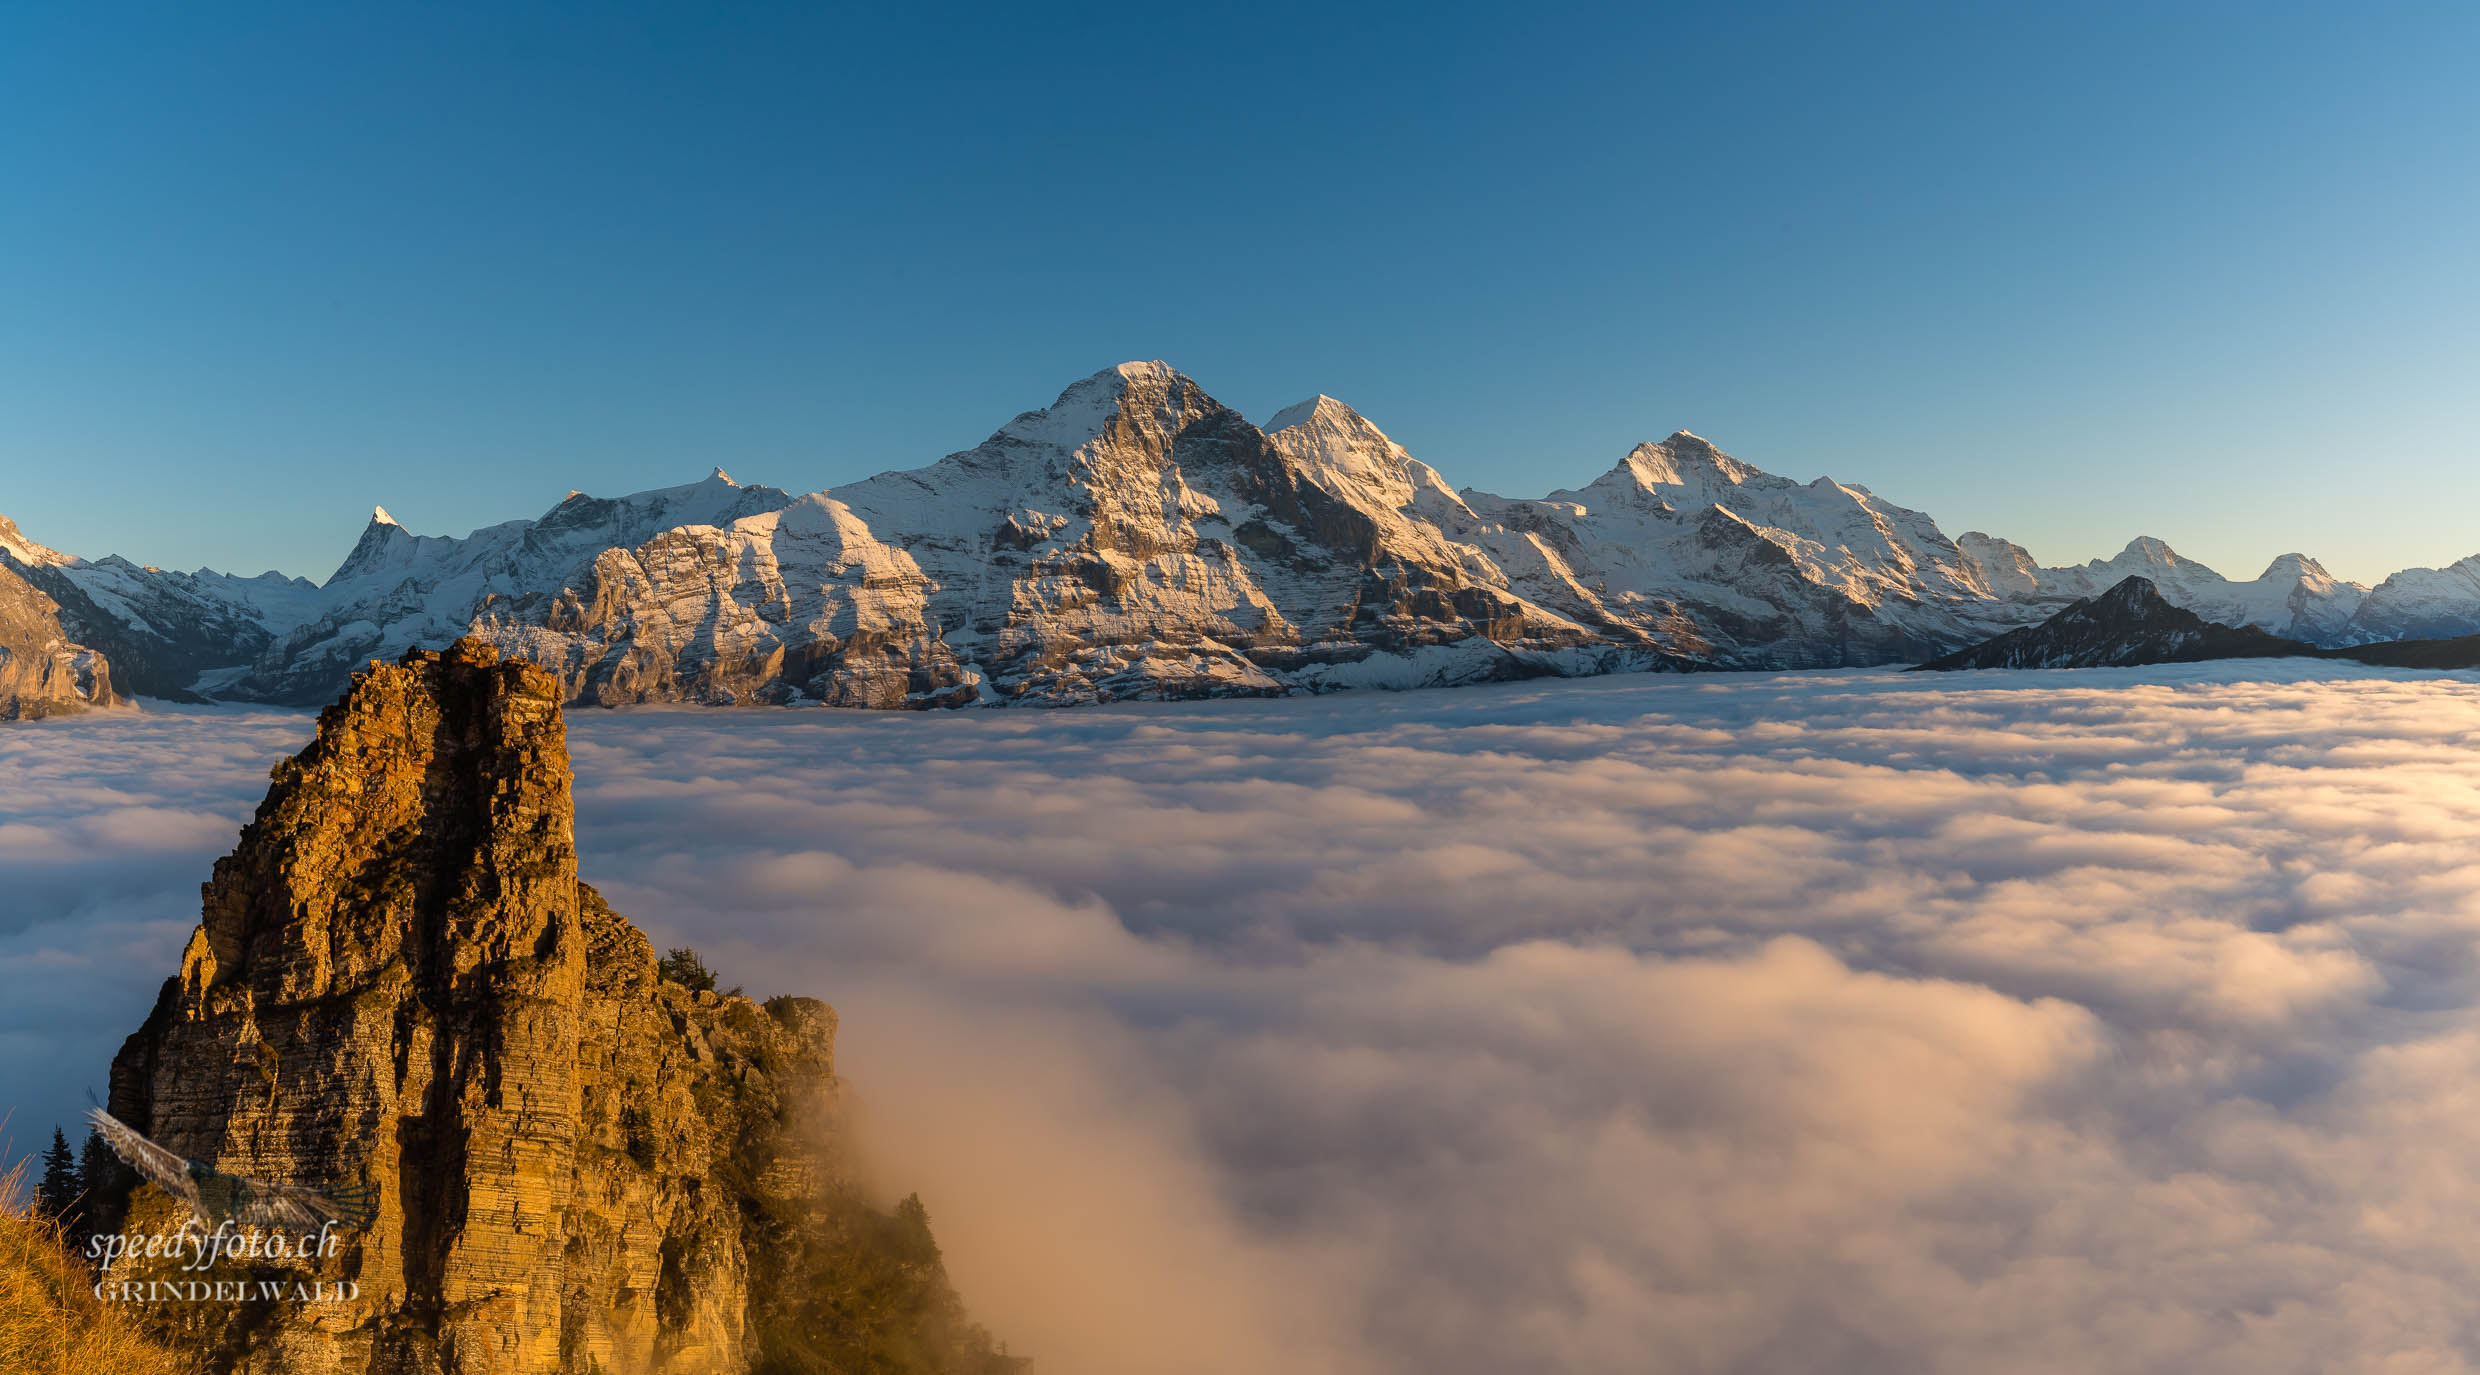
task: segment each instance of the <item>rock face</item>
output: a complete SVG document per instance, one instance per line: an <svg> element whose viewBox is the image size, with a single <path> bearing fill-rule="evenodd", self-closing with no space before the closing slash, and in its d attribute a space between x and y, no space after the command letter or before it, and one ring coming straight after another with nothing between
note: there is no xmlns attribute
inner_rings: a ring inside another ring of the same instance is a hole
<svg viewBox="0 0 2480 1375"><path fill-rule="evenodd" d="M376 1184L379 1216L316 1275L359 1285L350 1302L192 1307L182 1338L216 1351L219 1368L260 1372L693 1372L830 1368L779 1350L777 1315L812 1306L797 1259L820 1241L887 1221L857 1206L824 1146L834 1098L832 1010L806 998L754 1002L665 980L646 938L578 879L559 683L541 670L471 639L367 672L321 717L315 742L275 768L271 793L205 887L202 921L152 1014L113 1062L111 1111L172 1150L237 1174L319 1185ZM932 1250L913 1257L915 1285L952 1308ZM161 1199L142 1190L130 1217L168 1226Z"/></svg>
<svg viewBox="0 0 2480 1375"><path fill-rule="evenodd" d="M2480 630L2480 562L2398 574L2371 592L2291 553L2251 580L2230 580L2147 537L2088 565L2043 567L2023 548L1975 531L1950 541L1931 518L1852 484L1771 476L1685 431L1640 446L1584 487L1521 500L1456 488L1343 403L1322 395L1253 425L1163 363L1130 363L1088 377L966 452L807 496L735 483L719 470L702 482L606 500L574 493L542 515L453 538L412 535L380 509L328 583L165 570L0 550L59 603L67 632L111 657L127 692L302 704L327 701L362 662L475 634L552 672L566 701L926 707L1284 693L1667 668L1795 668L1914 663L2043 619L2136 575L2202 618L2326 646Z"/></svg>
<svg viewBox="0 0 2480 1375"><path fill-rule="evenodd" d="M113 688L110 665L105 656L71 639L60 620L58 603L10 567L0 563L0 720L27 719L80 711L90 707L114 705L121 700Z"/></svg>
<svg viewBox="0 0 2480 1375"><path fill-rule="evenodd" d="M2273 636L2253 627L2216 625L2164 600L2150 579L2130 576L2100 596L2079 602L2039 625L2022 628L1918 667L1936 671L1982 668L2085 668L2200 661L2213 659L2317 654L2314 646Z"/></svg>

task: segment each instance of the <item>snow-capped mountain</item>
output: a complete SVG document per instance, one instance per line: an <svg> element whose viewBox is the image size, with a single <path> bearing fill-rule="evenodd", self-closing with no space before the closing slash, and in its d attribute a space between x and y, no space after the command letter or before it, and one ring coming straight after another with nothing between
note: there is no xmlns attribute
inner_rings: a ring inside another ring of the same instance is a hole
<svg viewBox="0 0 2480 1375"><path fill-rule="evenodd" d="M2313 646L2267 633L2257 627L2217 624L2165 599L2156 583L2143 575L2130 575L2097 596L2080 600L2038 625L2022 627L1918 666L1929 671L2001 668L2086 668L2203 661L2215 659L2315 654Z"/></svg>
<svg viewBox="0 0 2480 1375"><path fill-rule="evenodd" d="M719 469L701 482L606 500L573 492L538 519L506 522L457 538L414 535L377 507L355 547L323 587L311 612L272 629L270 642L248 660L200 681L214 696L312 705L333 698L354 670L373 658L393 660L408 648L449 643L471 629L488 626L504 639L560 620L574 596L570 589L590 583L607 556L653 549L678 532L724 528L745 517L781 510L793 498L772 487L738 485Z"/></svg>
<svg viewBox="0 0 2480 1375"><path fill-rule="evenodd" d="M1632 626L1701 661L1728 667L1811 667L1908 661L2029 615L2029 608L1995 595L1929 517L1825 477L1806 484L1760 472L1685 431L1633 450L1612 470L1585 487L1535 500L1510 500L1468 491L1465 504L1484 522L1483 545L1503 557L1528 593L1586 619Z"/></svg>
<svg viewBox="0 0 2480 1375"><path fill-rule="evenodd" d="M124 693L179 699L194 698L200 678L261 653L275 634L314 612L323 591L315 583L270 572L248 578L201 569L190 574L137 565L115 555L89 562L29 541L14 524L0 517L0 562L53 599L65 632L109 659L114 686Z"/></svg>
<svg viewBox="0 0 2480 1375"><path fill-rule="evenodd" d="M20 561L32 557L63 557L23 539L11 521L0 520L0 588L0 721L37 718L117 703L106 658L86 645L76 642L60 621L58 603L15 569Z"/></svg>
<svg viewBox="0 0 2480 1375"><path fill-rule="evenodd" d="M553 670L576 701L784 702L889 707L1270 693L1671 667L1777 668L1915 663L2030 623L2139 574L2199 616L2326 644L2480 628L2480 561L2398 575L2371 592L2290 554L2250 582L2233 582L2145 538L2111 561L2045 569L2018 546L1975 532L1950 541L1928 516L1827 478L1804 484L1758 471L1686 431L1637 448L1592 483L1531 500L1456 489L1344 403L1320 395L1255 426L1163 363L1134 363L1092 375L966 452L807 496L735 483L719 470L702 482L607 500L573 493L542 515L451 538L411 534L380 509L328 582L162 570L58 554L0 524L0 562L56 600L65 635L106 655L122 691L297 703L328 701L363 662L476 632Z"/></svg>
<svg viewBox="0 0 2480 1375"><path fill-rule="evenodd" d="M2097 595L2133 576L2146 578L2166 600L2221 625L2248 626L2313 643L2339 643L2349 636L2353 620L2369 593L2364 586L2335 579L2315 560L2298 552L2279 556L2255 580L2235 581L2179 555L2161 540L2140 536L2113 558L2064 567L2040 568L2018 547L1972 531L1958 541L1984 569L1993 589L2011 597L2083 598ZM2480 613L2480 594L2474 595L2471 609Z"/></svg>
<svg viewBox="0 0 2480 1375"><path fill-rule="evenodd" d="M2480 555L2474 555L2442 569L2414 568L2393 573L2372 589L2337 643L2359 644L2400 639L2444 639L2480 633Z"/></svg>

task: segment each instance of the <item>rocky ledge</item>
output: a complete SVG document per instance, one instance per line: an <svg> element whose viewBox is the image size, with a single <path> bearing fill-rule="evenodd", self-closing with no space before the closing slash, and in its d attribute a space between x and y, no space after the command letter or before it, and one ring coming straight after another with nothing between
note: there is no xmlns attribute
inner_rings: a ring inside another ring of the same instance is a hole
<svg viewBox="0 0 2480 1375"><path fill-rule="evenodd" d="M233 853L217 863L180 970L112 1065L110 1111L165 1146L228 1173L313 1187L376 1186L378 1214L329 1258L221 1270L350 1284L345 1301L197 1303L147 1310L209 1370L264 1372L470 1372L1009 1371L1020 1367L963 1318L916 1200L886 1212L860 1197L835 1146L834 1012L807 997L756 1001L689 982L578 876L560 686L542 670L469 640L367 670L320 718L314 742L274 768L274 785ZM177 1228L180 1210L150 1184L119 1200L120 1227Z"/></svg>

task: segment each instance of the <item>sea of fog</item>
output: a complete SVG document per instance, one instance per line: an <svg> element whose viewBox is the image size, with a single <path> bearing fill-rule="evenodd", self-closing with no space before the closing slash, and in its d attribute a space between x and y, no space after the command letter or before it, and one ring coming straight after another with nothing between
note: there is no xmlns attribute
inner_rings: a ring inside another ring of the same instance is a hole
<svg viewBox="0 0 2480 1375"><path fill-rule="evenodd" d="M957 713L589 711L572 716L583 874L664 945L693 944L730 984L830 999L874 1177L890 1194L919 1190L975 1315L1051 1372L2458 1371L2480 1359L2480 680L2275 662L2069 673L1642 677L1279 701ZM0 1100L20 1152L74 1116L178 959L206 873L311 722L300 713L163 709L0 727Z"/></svg>

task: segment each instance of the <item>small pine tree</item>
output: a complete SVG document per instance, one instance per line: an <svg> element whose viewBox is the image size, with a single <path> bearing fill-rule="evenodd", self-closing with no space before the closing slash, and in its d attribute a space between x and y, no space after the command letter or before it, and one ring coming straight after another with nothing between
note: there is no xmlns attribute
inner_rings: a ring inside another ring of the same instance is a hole
<svg viewBox="0 0 2480 1375"><path fill-rule="evenodd" d="M895 1206L889 1238L892 1251L899 1260L909 1265L926 1266L938 1265L943 1257L931 1233L929 1214L917 1194L907 1195Z"/></svg>
<svg viewBox="0 0 2480 1375"><path fill-rule="evenodd" d="M716 986L716 978L692 948L678 947L670 950L659 961L658 968L660 977L698 991L714 991Z"/></svg>
<svg viewBox="0 0 2480 1375"><path fill-rule="evenodd" d="M43 1168L36 1194L36 1204L47 1216L66 1221L81 1195L73 1156L63 1132L56 1126L52 1143L42 1154Z"/></svg>

